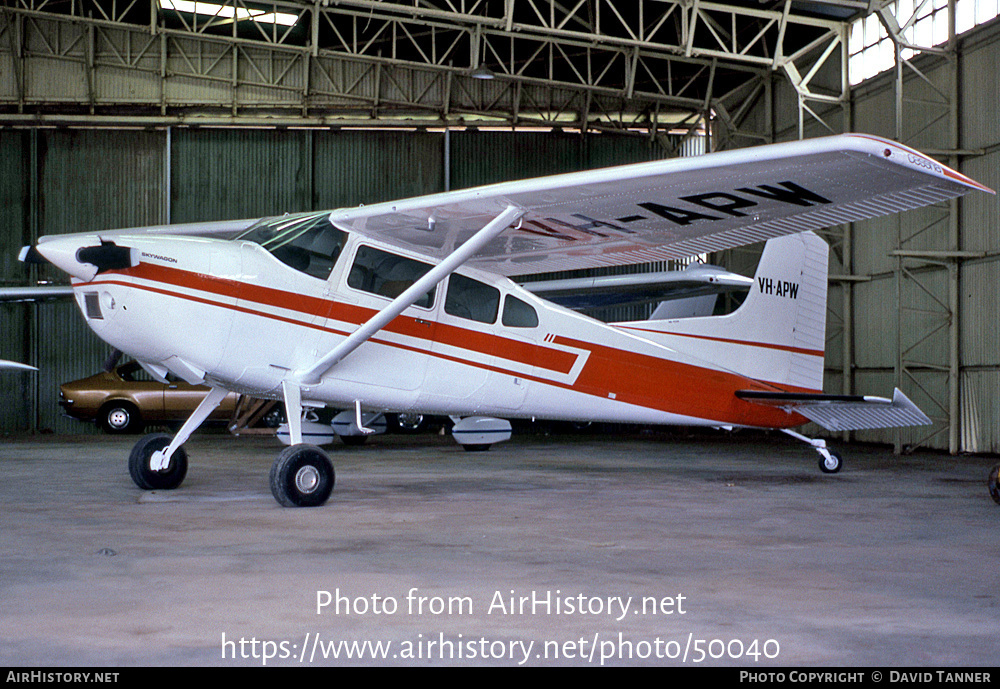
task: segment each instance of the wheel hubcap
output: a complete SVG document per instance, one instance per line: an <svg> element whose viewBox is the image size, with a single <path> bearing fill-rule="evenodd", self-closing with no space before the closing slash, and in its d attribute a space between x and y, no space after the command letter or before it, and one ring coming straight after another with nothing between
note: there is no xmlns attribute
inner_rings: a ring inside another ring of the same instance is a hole
<svg viewBox="0 0 1000 689"><path fill-rule="evenodd" d="M129 417L127 411L120 409L118 409L111 412L108 417L111 425L117 428L120 428L127 425Z"/></svg>
<svg viewBox="0 0 1000 689"><path fill-rule="evenodd" d="M168 445L164 444L161 448L152 452L147 461L147 466L150 472L157 473L166 473L172 470L173 466L173 457L171 457L166 466L160 466L162 455L166 452Z"/></svg>
<svg viewBox="0 0 1000 689"><path fill-rule="evenodd" d="M317 488L320 482L320 475L316 468L312 466L304 466L298 470L295 476L295 483L296 487L301 493L306 494L314 492Z"/></svg>
<svg viewBox="0 0 1000 689"><path fill-rule="evenodd" d="M403 413L398 415L398 422L401 427L410 430L414 430L419 427L423 420L423 415L414 413Z"/></svg>

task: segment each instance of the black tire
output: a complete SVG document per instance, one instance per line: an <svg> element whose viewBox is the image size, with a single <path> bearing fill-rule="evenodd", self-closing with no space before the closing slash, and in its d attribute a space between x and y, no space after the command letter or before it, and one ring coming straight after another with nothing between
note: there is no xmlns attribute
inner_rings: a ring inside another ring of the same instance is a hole
<svg viewBox="0 0 1000 689"><path fill-rule="evenodd" d="M818 464L821 471L828 474L838 473L841 469L843 465L842 456L838 453L833 451L829 451L830 457L829 459L821 455Z"/></svg>
<svg viewBox="0 0 1000 689"><path fill-rule="evenodd" d="M491 448L491 444L465 444L467 445L462 445L463 449L468 452L483 452L487 451Z"/></svg>
<svg viewBox="0 0 1000 689"><path fill-rule="evenodd" d="M347 435L343 436L339 436L342 441L345 445L354 447L356 446L360 446L366 443L368 436L366 435Z"/></svg>
<svg viewBox="0 0 1000 689"><path fill-rule="evenodd" d="M98 416L98 423L104 431L110 434L136 434L141 432L145 425L136 406L126 401L113 401L105 404L100 410Z"/></svg>
<svg viewBox="0 0 1000 689"><path fill-rule="evenodd" d="M279 504L286 507L306 507L319 506L325 503L332 492L335 482L335 474L333 465L326 453L317 446L300 444L287 447L279 455L272 466L270 473L270 484L272 493Z"/></svg>
<svg viewBox="0 0 1000 689"><path fill-rule="evenodd" d="M167 447L171 441L171 436L167 434L152 433L143 437L134 445L129 458L129 472L132 479L137 486L144 490L169 490L174 489L181 485L186 475L187 469L187 457L183 446L177 449L172 456L166 471L153 471L151 467L151 460L154 453Z"/></svg>
<svg viewBox="0 0 1000 689"><path fill-rule="evenodd" d="M995 465L991 471L988 478L988 490L992 499L998 504L1000 504L1000 465Z"/></svg>

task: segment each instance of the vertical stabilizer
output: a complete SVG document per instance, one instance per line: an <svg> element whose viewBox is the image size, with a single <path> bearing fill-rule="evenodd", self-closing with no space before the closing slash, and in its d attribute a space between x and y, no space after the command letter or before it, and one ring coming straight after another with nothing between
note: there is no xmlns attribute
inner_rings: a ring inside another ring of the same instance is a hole
<svg viewBox="0 0 1000 689"><path fill-rule="evenodd" d="M817 391L822 390L828 267L828 245L811 231L798 234L769 240L765 246L748 297L737 310L728 315L658 321L633 322L619 325L651 339L715 364L722 368L788 389Z"/></svg>

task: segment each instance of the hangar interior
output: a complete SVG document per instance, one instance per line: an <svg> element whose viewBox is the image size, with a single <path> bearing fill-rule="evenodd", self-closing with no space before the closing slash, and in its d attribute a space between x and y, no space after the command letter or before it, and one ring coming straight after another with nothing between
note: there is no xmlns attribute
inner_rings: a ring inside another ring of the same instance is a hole
<svg viewBox="0 0 1000 689"><path fill-rule="evenodd" d="M62 281L56 271L17 262L18 249L44 235L156 224L253 217L361 204L533 176L847 132L869 132L912 146L994 189L1000 188L1000 123L996 117L1000 53L997 0L788 0L725 2L674 0L315 0L189 2L182 0L2 0L0 10L0 260L4 287ZM899 452L921 446L951 452L1000 453L1000 352L996 332L1000 275L1000 206L995 196L974 194L957 201L824 231L831 248L825 391L887 395L898 386L935 420L930 428L855 432L840 438L890 444ZM3 302L0 358L37 365L38 374L9 373L4 382L0 432L80 433L85 427L60 415L57 385L97 371L109 351L87 328L71 302ZM707 257L714 263L751 275L759 246ZM640 317L632 312L600 314L609 320ZM633 266L633 272L677 266Z"/></svg>

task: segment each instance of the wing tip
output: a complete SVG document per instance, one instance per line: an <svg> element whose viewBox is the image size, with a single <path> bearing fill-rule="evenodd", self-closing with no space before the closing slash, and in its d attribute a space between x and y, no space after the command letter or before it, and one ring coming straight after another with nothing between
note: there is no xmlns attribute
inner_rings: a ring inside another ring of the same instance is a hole
<svg viewBox="0 0 1000 689"><path fill-rule="evenodd" d="M929 156L917 150L895 141L878 136L864 133L849 133L840 136L847 139L854 139L872 142L885 147L881 155L890 159L893 148L904 154L915 157L923 161L928 161ZM943 177L971 188L996 195L994 190L959 172L941 163L935 163L941 168L940 173Z"/></svg>

